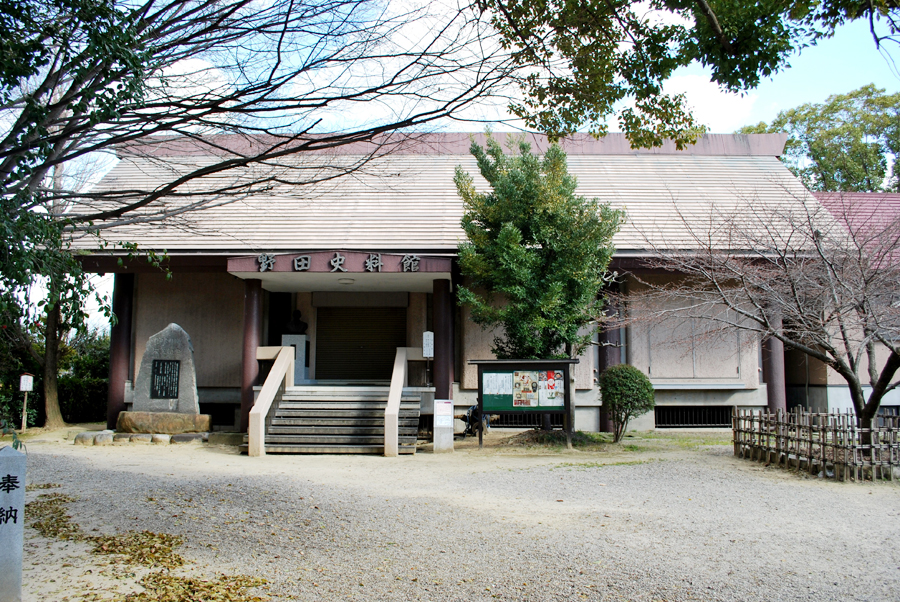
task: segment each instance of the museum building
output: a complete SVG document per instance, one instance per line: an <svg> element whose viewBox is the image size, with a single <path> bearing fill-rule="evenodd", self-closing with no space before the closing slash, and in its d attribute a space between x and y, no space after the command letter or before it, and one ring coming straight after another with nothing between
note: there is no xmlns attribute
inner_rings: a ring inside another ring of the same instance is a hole
<svg viewBox="0 0 900 602"><path fill-rule="evenodd" d="M467 308L457 305L455 290L464 281L456 261L463 207L452 180L457 165L476 177L476 185L488 190L468 149L472 139L484 144L484 135L425 133L382 154L361 143L326 152L302 153L278 169L304 169L320 175L339 166L351 166L342 177L312 177L310 185L290 186L287 178L272 178L267 185L211 202L201 211L180 211L210 182L206 179L181 186L178 195L161 199L168 219L141 224L124 222L101 232L110 245L102 249L94 237L74 241L87 271L115 274L113 305L118 321L112 330L109 425L130 402L137 371L149 337L175 322L190 335L193 345L201 411L212 415L214 429L246 430L255 392L261 384L258 348L282 346L289 339L297 348L294 387L298 394L359 397L388 387L399 348L422 349L424 333L433 333L433 360L411 352L404 395L417 400L422 416L431 414L434 399L451 399L457 415L476 402L477 370L470 360L490 359L493 334L470 321ZM570 172L578 178L578 193L625 210L628 219L614 239L616 255L610 268L625 275L622 290L638 285L632 274L658 278L642 264L650 249L691 244L685 220L747 204L817 202L780 161L785 135L706 135L695 145L679 151L669 142L656 149L632 149L623 135L613 133L599 140L581 134L562 140ZM758 408L785 401L785 354L763 354L760 344L737 332L712 342L691 339L690 325L636 324L602 336L617 346L589 347L574 366L575 429L590 431L603 429L596 377L608 365L627 361L649 374L657 393L657 410L639 419L634 428L729 425L732 408ZM116 165L97 186L112 192L168 182L188 167L208 161L203 149L177 145L151 155L122 152ZM135 257L121 242L137 245L138 252L164 254L165 271ZM250 174L241 172L215 176L218 189ZM532 134L526 138L537 152L547 148L546 138Z"/></svg>

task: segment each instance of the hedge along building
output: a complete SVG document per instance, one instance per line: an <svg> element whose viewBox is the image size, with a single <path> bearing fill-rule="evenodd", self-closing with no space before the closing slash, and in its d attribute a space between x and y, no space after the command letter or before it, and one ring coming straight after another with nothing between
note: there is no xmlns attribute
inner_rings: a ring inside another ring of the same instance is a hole
<svg viewBox="0 0 900 602"><path fill-rule="evenodd" d="M229 172L179 186L177 195L160 199L167 219L149 224L125 223L101 231L110 246L101 250L95 238L75 241L88 271L115 273L113 308L119 320L112 330L109 422L125 407L148 337L175 321L193 338L201 409L213 415L216 428L245 428L258 377L257 346L279 346L296 309L308 325L307 381L302 387L386 385L398 347L421 347L423 332L434 332L434 358L429 376L421 363L410 364L409 384L425 386L431 380L436 399L452 399L458 411L475 403L478 373L468 360L490 358L493 335L468 320L468 310L457 306L454 291L462 279L455 262L463 207L453 184L454 167L461 165L487 190L468 151L472 137L466 133L407 136L388 153L363 143L321 153L303 153L264 170L309 170L319 175L319 182L297 188L272 178L263 186L215 201L201 211L178 212L211 189L223 190L249 174ZM694 146L678 152L670 142L657 149L632 150L623 135L611 134L600 140L578 135L561 141L579 185L578 193L626 210L629 219L614 239L617 251L611 270L640 272L649 247L689 240L679 216L738 206L746 194L761 203L787 203L812 197L779 161L785 138L780 135L706 135ZM762 382L759 344L735 334L712 345L693 340L683 325L639 324L603 336L616 347L589 347L575 369L575 427L584 431L601 429L596 376L605 366L626 360L649 374L656 388L659 424L720 424L734 406L753 408L784 403L783 354L766 364L780 386L767 388ZM98 186L114 191L161 185L207 160L201 148L178 141L151 155L125 152ZM166 252L170 277L116 247L121 240L138 245L140 251ZM545 137L528 136L534 150L547 149ZM651 414L635 424L638 429L655 425ZM430 389L426 387L423 413L427 414ZM625 290L637 284L631 275L623 285ZM330 179L348 166L351 173Z"/></svg>

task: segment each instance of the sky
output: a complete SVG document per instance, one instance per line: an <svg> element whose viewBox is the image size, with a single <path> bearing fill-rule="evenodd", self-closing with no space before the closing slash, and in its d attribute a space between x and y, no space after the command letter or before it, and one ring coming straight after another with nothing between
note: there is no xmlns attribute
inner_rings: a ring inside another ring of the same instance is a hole
<svg viewBox="0 0 900 602"><path fill-rule="evenodd" d="M817 46L807 48L790 60L790 67L761 83L759 87L742 96L724 93L709 81L710 75L699 65L684 68L675 74L666 89L670 92L685 92L699 120L707 125L712 133L730 133L745 125L772 121L779 112L806 103L823 103L829 95L846 93L872 83L890 93L900 91L900 77L893 71L890 63L877 49L866 22L860 21L841 27L833 38L820 42ZM895 51L894 56L900 56L900 52Z"/></svg>

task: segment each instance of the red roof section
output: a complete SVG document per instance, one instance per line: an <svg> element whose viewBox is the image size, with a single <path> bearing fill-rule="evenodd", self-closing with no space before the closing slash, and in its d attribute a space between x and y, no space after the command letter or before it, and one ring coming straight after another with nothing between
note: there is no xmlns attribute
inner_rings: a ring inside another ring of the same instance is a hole
<svg viewBox="0 0 900 602"><path fill-rule="evenodd" d="M900 194L894 193L829 192L812 192L818 201L838 219L849 226L861 226L865 224L878 224L887 225L900 219Z"/></svg>
<svg viewBox="0 0 900 602"><path fill-rule="evenodd" d="M892 193L861 193L813 192L814 196L839 222L843 223L852 234L857 244L867 251L868 259L878 265L896 267L900 261L900 194Z"/></svg>

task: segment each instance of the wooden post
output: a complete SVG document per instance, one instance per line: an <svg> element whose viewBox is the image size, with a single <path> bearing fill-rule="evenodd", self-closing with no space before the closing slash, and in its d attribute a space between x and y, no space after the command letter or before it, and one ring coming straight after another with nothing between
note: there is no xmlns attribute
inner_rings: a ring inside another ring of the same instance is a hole
<svg viewBox="0 0 900 602"><path fill-rule="evenodd" d="M125 399L125 386L130 374L132 358L132 327L135 278L134 274L117 273L114 277L114 285L112 299L112 308L117 323L110 328L110 358L107 409L107 429L116 429L119 413L126 410Z"/></svg>
<svg viewBox="0 0 900 602"><path fill-rule="evenodd" d="M453 364L453 334L452 321L453 301L451 287L451 281L447 279L433 280L433 312L434 334L434 358L433 369L435 392L435 399L448 400L452 398Z"/></svg>
<svg viewBox="0 0 900 602"><path fill-rule="evenodd" d="M767 386L767 400L769 411L773 412L779 409L786 410L786 395L784 353L784 345L780 340L774 337L769 337L763 343L762 351L763 361L763 376ZM780 319L778 326L780 328Z"/></svg>
<svg viewBox="0 0 900 602"><path fill-rule="evenodd" d="M614 329L606 331L600 331L599 338L600 345L598 356L598 374L602 374L607 368L621 363L621 329ZM613 421L606 404L601 404L599 432L614 433ZM617 305L607 300L603 313L608 316L615 316L619 309Z"/></svg>
<svg viewBox="0 0 900 602"><path fill-rule="evenodd" d="M254 403L254 392L253 388L257 383L259 372L259 368L257 360L257 351L260 341L262 317L261 306L261 299L262 295L261 280L248 278L245 283L243 323L242 372L241 407L241 432L248 432L250 412Z"/></svg>

